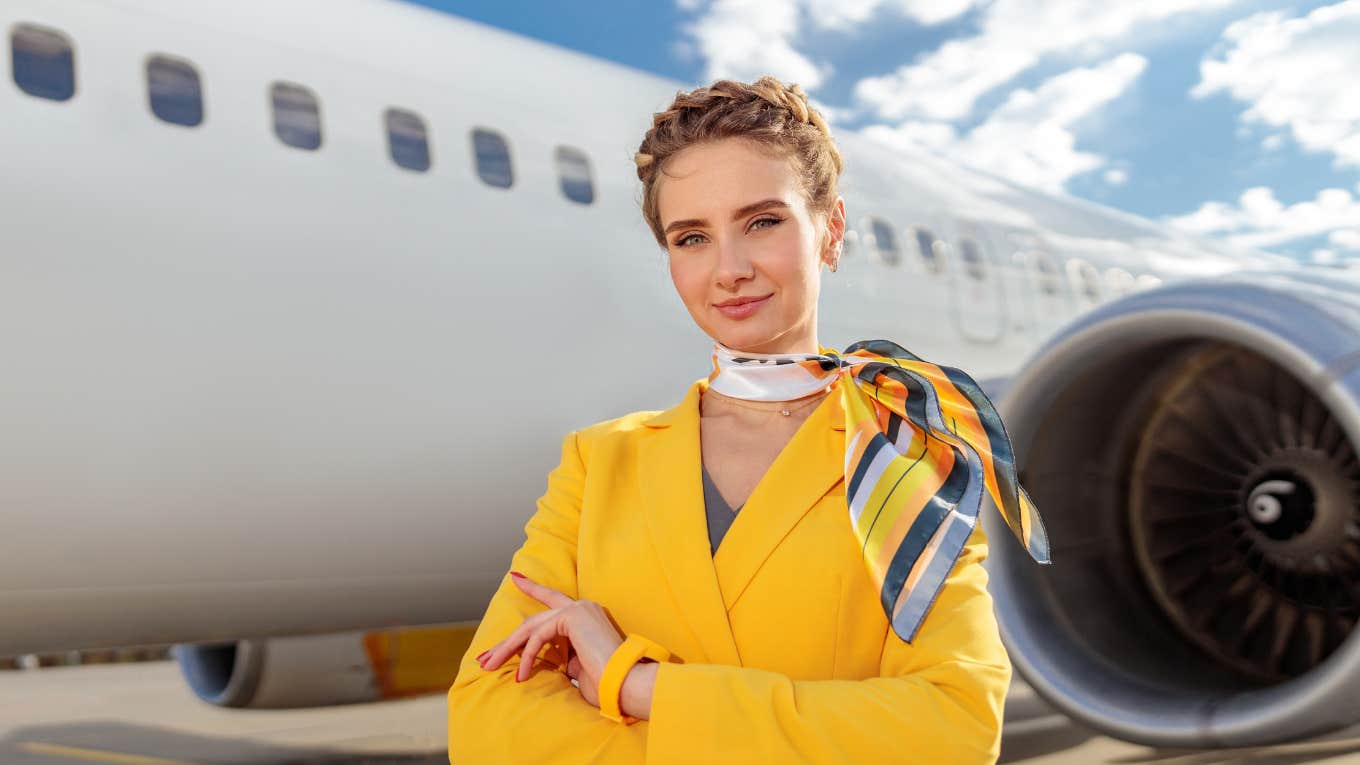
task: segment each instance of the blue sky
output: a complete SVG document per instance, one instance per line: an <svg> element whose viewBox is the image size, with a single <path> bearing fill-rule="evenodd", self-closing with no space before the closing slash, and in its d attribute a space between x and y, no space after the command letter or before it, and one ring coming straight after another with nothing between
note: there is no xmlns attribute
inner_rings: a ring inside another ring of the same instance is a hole
<svg viewBox="0 0 1360 765"><path fill-rule="evenodd" d="M1292 3L1233 0L1143 0L1121 3L1081 0L661 0L649 4L603 0L587 3L413 0L428 6L696 85L721 76L749 80L766 73L801 84L838 130L860 130L887 142L914 142L1028 185L1081 197L1247 245L1324 261L1360 258L1360 17L1360 1Z"/></svg>

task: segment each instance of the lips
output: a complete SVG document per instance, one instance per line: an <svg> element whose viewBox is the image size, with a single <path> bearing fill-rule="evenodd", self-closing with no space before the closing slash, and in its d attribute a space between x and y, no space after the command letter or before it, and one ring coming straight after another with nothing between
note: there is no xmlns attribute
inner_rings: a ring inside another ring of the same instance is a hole
<svg viewBox="0 0 1360 765"><path fill-rule="evenodd" d="M738 299L740 302L725 304L715 304L715 308L725 316L732 319L740 319L745 318L753 314L766 304L773 293L758 298Z"/></svg>
<svg viewBox="0 0 1360 765"><path fill-rule="evenodd" d="M715 304L719 307L731 307L741 305L750 302L754 302L762 300L770 296L766 295L767 296L750 296L732 299L721 303Z"/></svg>

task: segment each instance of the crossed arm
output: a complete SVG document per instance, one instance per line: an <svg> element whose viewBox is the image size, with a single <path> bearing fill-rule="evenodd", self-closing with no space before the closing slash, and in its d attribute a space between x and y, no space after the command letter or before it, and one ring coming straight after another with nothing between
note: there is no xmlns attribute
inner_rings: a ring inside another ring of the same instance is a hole
<svg viewBox="0 0 1360 765"><path fill-rule="evenodd" d="M986 539L977 527L914 642L908 646L888 629L880 662L880 676L859 680L794 681L779 672L727 665L655 663L649 719L626 725L606 719L572 684L557 660L536 656L529 659L541 665L522 683L514 680L522 657L512 657L493 671L482 670L475 658L545 607L505 577L491 601L448 695L450 763L625 762L669 763L842 762L993 763L998 757L1004 698L1012 668L998 640L982 562L986 554ZM561 462L548 476L548 489L525 528L527 542L513 555L511 568L576 599L576 543L585 471L575 432L564 439Z"/></svg>

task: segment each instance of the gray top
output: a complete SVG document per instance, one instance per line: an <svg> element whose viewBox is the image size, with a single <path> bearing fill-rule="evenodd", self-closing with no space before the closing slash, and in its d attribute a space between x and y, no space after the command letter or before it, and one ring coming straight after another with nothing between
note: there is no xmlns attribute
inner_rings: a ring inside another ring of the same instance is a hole
<svg viewBox="0 0 1360 765"><path fill-rule="evenodd" d="M732 509L716 488L705 467L701 464L701 468L708 530L711 546L711 553L715 554L720 543L735 518L736 513L740 508Z"/></svg>

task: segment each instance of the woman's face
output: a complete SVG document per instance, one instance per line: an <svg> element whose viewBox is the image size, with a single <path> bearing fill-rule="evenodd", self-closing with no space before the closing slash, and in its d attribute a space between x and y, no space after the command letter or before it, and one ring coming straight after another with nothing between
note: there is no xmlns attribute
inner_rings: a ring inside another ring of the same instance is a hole
<svg viewBox="0 0 1360 765"><path fill-rule="evenodd" d="M713 339L733 349L756 353L818 353L816 326L821 262L833 263L844 228L844 203L839 197L829 222L825 213L810 214L791 160L770 156L745 139L731 138L686 148L671 157L659 182L657 205L669 257L669 268L677 291L697 325ZM722 307L725 302L760 299L742 307Z"/></svg>

